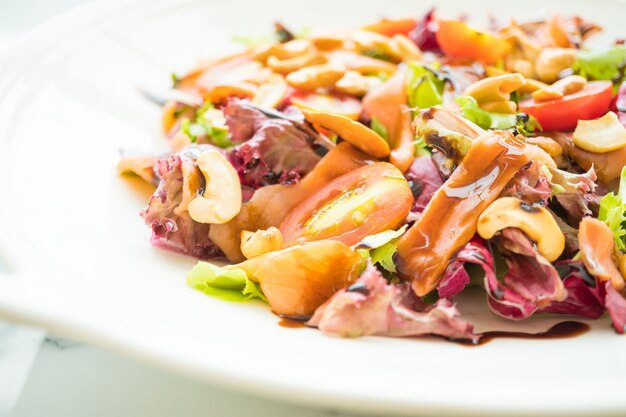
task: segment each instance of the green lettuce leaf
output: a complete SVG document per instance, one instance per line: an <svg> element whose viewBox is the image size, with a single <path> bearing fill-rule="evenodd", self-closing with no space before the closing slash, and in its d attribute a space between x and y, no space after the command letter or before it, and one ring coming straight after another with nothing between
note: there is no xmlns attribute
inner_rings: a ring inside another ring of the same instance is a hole
<svg viewBox="0 0 626 417"><path fill-rule="evenodd" d="M368 236L364 238L358 243L353 248L360 249L364 248L367 249L375 249L380 247L401 236L407 229L408 225L404 225L397 230L389 230L376 234Z"/></svg>
<svg viewBox="0 0 626 417"><path fill-rule="evenodd" d="M608 80L618 82L624 77L624 67L626 64L626 46L619 45L603 51L585 51L579 52L577 59L573 66L574 72L589 79L598 80Z"/></svg>
<svg viewBox="0 0 626 417"><path fill-rule="evenodd" d="M214 108L213 104L207 101L203 106L196 111L196 116L193 122L187 118L182 119L181 124L181 129L190 139L192 143L196 142L198 137L205 135L210 139L213 144L222 148L227 148L233 145L232 141L230 139L230 135L227 129L215 127L212 124L205 116L207 110Z"/></svg>
<svg viewBox="0 0 626 417"><path fill-rule="evenodd" d="M413 140L414 151L415 157L429 156L429 158L432 154L432 151L430 147L426 144L423 137L416 137L414 141Z"/></svg>
<svg viewBox="0 0 626 417"><path fill-rule="evenodd" d="M605 222L609 226L613 232L616 244L620 250L626 251L626 167L623 167L621 174L619 189L617 195L613 193L608 193L601 199L600 204L598 219Z"/></svg>
<svg viewBox="0 0 626 417"><path fill-rule="evenodd" d="M475 123L484 129L507 129L516 126L517 122L517 118L515 114L506 114L490 112L484 110L480 108L476 100L470 96L461 96L456 99L461 108L463 117Z"/></svg>
<svg viewBox="0 0 626 417"><path fill-rule="evenodd" d="M520 134L527 135L537 130L541 130L541 126L535 118L529 115L523 113L517 114L505 114L485 111L479 106L475 98L468 96L461 96L456 98L457 103L460 105L463 117L475 123L484 129L507 129L515 127Z"/></svg>
<svg viewBox="0 0 626 417"><path fill-rule="evenodd" d="M397 269L393 260L393 256L397 250L397 243L400 238L397 238L371 251L370 254L371 260L373 264L378 264L386 270L395 273Z"/></svg>
<svg viewBox="0 0 626 417"><path fill-rule="evenodd" d="M427 108L441 104L443 100L443 93L445 81L437 76L438 75L418 62L414 61L408 63L407 72L407 93L409 106L413 108Z"/></svg>
<svg viewBox="0 0 626 417"><path fill-rule="evenodd" d="M404 225L397 230L389 230L373 235L368 236L352 247L364 258L371 258L372 264L378 264L389 272L396 272L395 264L393 261L393 256L397 249L397 242L407 229L409 225Z"/></svg>
<svg viewBox="0 0 626 417"><path fill-rule="evenodd" d="M261 290L259 285L249 279L245 271L238 269L227 270L207 262L199 261L187 275L186 281L189 286L205 293L205 294L232 301L245 301L254 298L258 298L264 301L267 301Z"/></svg>

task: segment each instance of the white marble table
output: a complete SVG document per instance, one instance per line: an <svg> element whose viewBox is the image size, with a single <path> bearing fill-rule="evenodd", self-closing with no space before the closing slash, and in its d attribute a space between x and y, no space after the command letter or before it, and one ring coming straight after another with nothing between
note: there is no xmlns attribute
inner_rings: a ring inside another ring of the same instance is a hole
<svg viewBox="0 0 626 417"><path fill-rule="evenodd" d="M44 337L44 333L0 322L0 417L82 417L147 416L154 417L229 416L316 417L349 415L328 410L316 410L242 395L165 372L98 348L50 336ZM0 0L0 53L33 28L69 8L81 4L85 0Z"/></svg>

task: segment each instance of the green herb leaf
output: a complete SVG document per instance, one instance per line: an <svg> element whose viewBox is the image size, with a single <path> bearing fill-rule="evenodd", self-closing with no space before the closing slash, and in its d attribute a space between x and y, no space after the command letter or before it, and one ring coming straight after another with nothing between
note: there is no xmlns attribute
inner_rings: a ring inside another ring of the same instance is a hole
<svg viewBox="0 0 626 417"><path fill-rule="evenodd" d="M264 301L267 301L258 284L251 281L243 270L239 269L226 270L210 263L199 261L187 275L186 281L189 286L203 292L208 295L214 296L232 301L244 301L253 298L258 298Z"/></svg>
<svg viewBox="0 0 626 417"><path fill-rule="evenodd" d="M619 187L617 195L610 193L604 196L600 202L600 205L598 218L601 220L606 222L613 231L618 247L622 250L626 250L626 167L623 167L621 174Z"/></svg>
<svg viewBox="0 0 626 417"><path fill-rule="evenodd" d="M441 104L443 100L443 92L445 81L436 74L418 62L414 61L408 63L407 72L407 93L409 106L413 108L427 108Z"/></svg>
<svg viewBox="0 0 626 417"><path fill-rule="evenodd" d="M370 253L371 260L373 264L379 264L383 268L388 271L394 273L396 272L396 267L393 258L394 255L397 250L397 243L400 238L396 238L373 250Z"/></svg>
<svg viewBox="0 0 626 417"><path fill-rule="evenodd" d="M626 251L626 167L623 167L621 174L619 189L617 195L611 192L605 195L600 201L598 219L605 222L609 226L613 232L615 241L620 250Z"/></svg>
<svg viewBox="0 0 626 417"><path fill-rule="evenodd" d="M415 152L414 153L416 157L429 156L429 158L432 154L431 148L426 144L423 137L417 137L413 142Z"/></svg>
<svg viewBox="0 0 626 417"><path fill-rule="evenodd" d="M604 51L585 51L579 52L577 59L573 66L574 72L589 79L598 80L609 80L617 83L624 78L624 69L626 65L626 46L620 45Z"/></svg>
<svg viewBox="0 0 626 417"><path fill-rule="evenodd" d="M195 123L186 118L181 121L181 131L189 137L192 143L196 143L200 136L206 136L213 144L222 148L227 148L233 145L228 130L220 127L214 127L210 121L205 116L206 112L214 108L213 104L209 102L205 102L196 112Z"/></svg>
<svg viewBox="0 0 626 417"><path fill-rule="evenodd" d="M353 247L357 249L363 248L370 249L375 249L382 246L387 243L401 236L407 229L408 225L404 225L397 230L388 230L383 232L368 236L364 238L358 243Z"/></svg>
<svg viewBox="0 0 626 417"><path fill-rule="evenodd" d="M378 134L384 139L388 142L389 142L388 132L385 126L374 116L372 116L370 126L372 130Z"/></svg>
<svg viewBox="0 0 626 417"><path fill-rule="evenodd" d="M517 117L513 114L506 114L489 112L480 108L476 100L470 96L461 96L456 99L462 110L463 117L475 123L484 129L507 129L516 126L517 122Z"/></svg>

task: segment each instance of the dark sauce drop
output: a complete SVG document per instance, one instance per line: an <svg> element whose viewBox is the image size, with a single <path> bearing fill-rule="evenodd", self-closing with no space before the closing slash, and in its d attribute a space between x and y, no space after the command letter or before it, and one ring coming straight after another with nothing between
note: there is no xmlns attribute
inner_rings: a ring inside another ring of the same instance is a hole
<svg viewBox="0 0 626 417"><path fill-rule="evenodd" d="M293 328L301 328L306 327L305 322L303 321L295 320L287 318L281 318L278 323L280 327Z"/></svg>
<svg viewBox="0 0 626 417"><path fill-rule="evenodd" d="M560 339L576 337L590 331L590 326L584 323L573 321L565 321L552 326L550 329L543 333L531 334L516 332L498 331L494 331L482 333L482 337L478 343L473 343L469 340L449 339L450 341L468 346L477 346L485 344L497 338L535 339Z"/></svg>

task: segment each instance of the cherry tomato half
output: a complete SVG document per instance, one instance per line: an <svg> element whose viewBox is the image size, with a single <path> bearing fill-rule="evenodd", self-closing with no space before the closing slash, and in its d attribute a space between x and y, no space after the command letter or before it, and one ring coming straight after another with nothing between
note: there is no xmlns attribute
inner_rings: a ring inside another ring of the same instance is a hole
<svg viewBox="0 0 626 417"><path fill-rule="evenodd" d="M535 117L545 131L564 130L571 130L576 127L578 120L588 120L597 118L602 116L608 112L611 100L612 92L612 85L610 81L593 81L588 83L584 89L576 93L569 95L557 100L553 100L542 102L536 102L533 98L524 100L519 103L519 110Z"/></svg>
<svg viewBox="0 0 626 417"><path fill-rule="evenodd" d="M280 229L287 244L299 242L329 239L338 240L348 245L356 244L367 236L398 227L403 222L410 210L414 200L410 187L400 171L389 163L378 162L357 169L332 181L298 205L282 223Z"/></svg>
<svg viewBox="0 0 626 417"><path fill-rule="evenodd" d="M473 59L481 61L484 64L493 64L504 56L511 48L511 44L507 41L493 34L478 31L461 21L455 20L441 20L436 34L437 41L444 54L450 57Z"/></svg>

